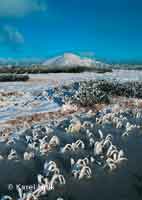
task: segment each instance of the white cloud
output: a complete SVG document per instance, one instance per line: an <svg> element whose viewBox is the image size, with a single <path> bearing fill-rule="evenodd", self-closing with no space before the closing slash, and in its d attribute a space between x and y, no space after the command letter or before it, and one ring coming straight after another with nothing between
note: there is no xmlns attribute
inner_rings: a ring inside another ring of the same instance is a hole
<svg viewBox="0 0 142 200"><path fill-rule="evenodd" d="M24 38L22 34L14 27L12 26L7 25L3 27L0 30L0 43L4 45L8 46L13 49L16 49L20 47L24 44Z"/></svg>
<svg viewBox="0 0 142 200"><path fill-rule="evenodd" d="M45 11L47 8L47 4L45 0L0 0L0 17L21 17L29 14L34 12L38 12Z"/></svg>

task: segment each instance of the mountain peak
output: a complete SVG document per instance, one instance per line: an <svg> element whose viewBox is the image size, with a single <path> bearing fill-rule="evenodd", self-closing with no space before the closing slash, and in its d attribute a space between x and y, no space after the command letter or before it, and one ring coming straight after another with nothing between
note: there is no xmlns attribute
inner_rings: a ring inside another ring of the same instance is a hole
<svg viewBox="0 0 142 200"><path fill-rule="evenodd" d="M43 63L43 65L52 66L60 67L65 66L69 67L76 66L87 66L87 67L91 66L95 64L95 60L88 58L82 58L79 56L75 54L71 53L65 53L61 56L58 56L54 58L49 59Z"/></svg>

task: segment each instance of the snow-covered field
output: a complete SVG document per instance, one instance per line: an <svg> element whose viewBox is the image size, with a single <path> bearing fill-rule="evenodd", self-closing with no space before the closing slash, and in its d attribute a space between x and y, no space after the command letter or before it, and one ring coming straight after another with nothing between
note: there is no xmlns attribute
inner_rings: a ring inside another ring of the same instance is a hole
<svg viewBox="0 0 142 200"><path fill-rule="evenodd" d="M59 105L55 102L50 100L47 95L48 89L50 89L54 87L59 87L60 85L69 84L73 82L87 80L97 80L102 79L113 80L113 79L121 81L142 81L142 71L138 71L132 70L131 71L125 70L114 70L113 73L98 74L96 73L87 72L81 73L77 73L73 74L73 73L46 74L30 75L30 80L27 82L14 82L0 83L0 121L3 121L13 119L19 116L25 116L33 113L53 111L57 111L59 109Z"/></svg>
<svg viewBox="0 0 142 200"><path fill-rule="evenodd" d="M142 71L137 71L114 70L113 73L100 74L85 72L86 73L70 74L65 73L55 74L46 74L30 75L30 80L27 82L0 83L0 126L1 130L0 141L0 199L5 200L11 200L15 199L26 200L39 199L60 200L73 200L88 199L88 192L90 195L89 200L102 200L106 199L119 200L123 199L134 200L138 200L142 197L141 193L142 187L141 175L142 167L141 157L142 143L142 103L141 99L121 97L105 95L111 97L111 102L102 104L97 102L94 107L90 106L67 104L63 101L65 95L70 96L75 96L76 92L82 92L80 85L76 84L66 87L71 83L80 81L99 80L103 79L110 80L116 80L121 82L130 81L142 81ZM83 96L85 92L85 102L88 96L94 98L88 88L95 89L95 95L100 94L97 98L104 97L104 93L96 93L100 90L91 85L86 86L87 90L83 90ZM141 103L139 108L137 103Z"/></svg>

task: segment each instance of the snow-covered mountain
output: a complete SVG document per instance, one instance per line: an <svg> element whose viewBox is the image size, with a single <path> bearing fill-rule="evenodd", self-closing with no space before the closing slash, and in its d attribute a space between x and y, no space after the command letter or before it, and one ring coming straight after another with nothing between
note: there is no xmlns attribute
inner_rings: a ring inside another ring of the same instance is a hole
<svg viewBox="0 0 142 200"><path fill-rule="evenodd" d="M70 53L65 53L64 55L60 56L58 56L54 58L49 59L44 62L43 63L44 66L53 67L72 67L79 66L90 67L95 65L95 60L88 58L81 58L80 56Z"/></svg>

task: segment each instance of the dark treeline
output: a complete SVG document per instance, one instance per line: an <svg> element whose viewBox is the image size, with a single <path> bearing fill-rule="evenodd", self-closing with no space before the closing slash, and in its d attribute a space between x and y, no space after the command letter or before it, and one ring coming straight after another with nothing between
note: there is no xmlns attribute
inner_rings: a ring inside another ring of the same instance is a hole
<svg viewBox="0 0 142 200"><path fill-rule="evenodd" d="M46 66L37 65L35 66L22 66L21 68L21 66L3 67L0 68L0 73L11 73L22 74L27 73L31 74L46 73L59 73L63 72L68 73L78 73L88 71L94 71L98 73L101 73L112 72L112 70L107 68L99 68L80 66L67 67L63 67L59 68L57 67L53 68L55 67L50 68L49 66L49 68Z"/></svg>
<svg viewBox="0 0 142 200"><path fill-rule="evenodd" d="M3 74L0 74L0 82L6 82L11 81L9 82L16 81L25 81L29 80L29 76L25 74L18 74L10 73L6 74L7 73Z"/></svg>

